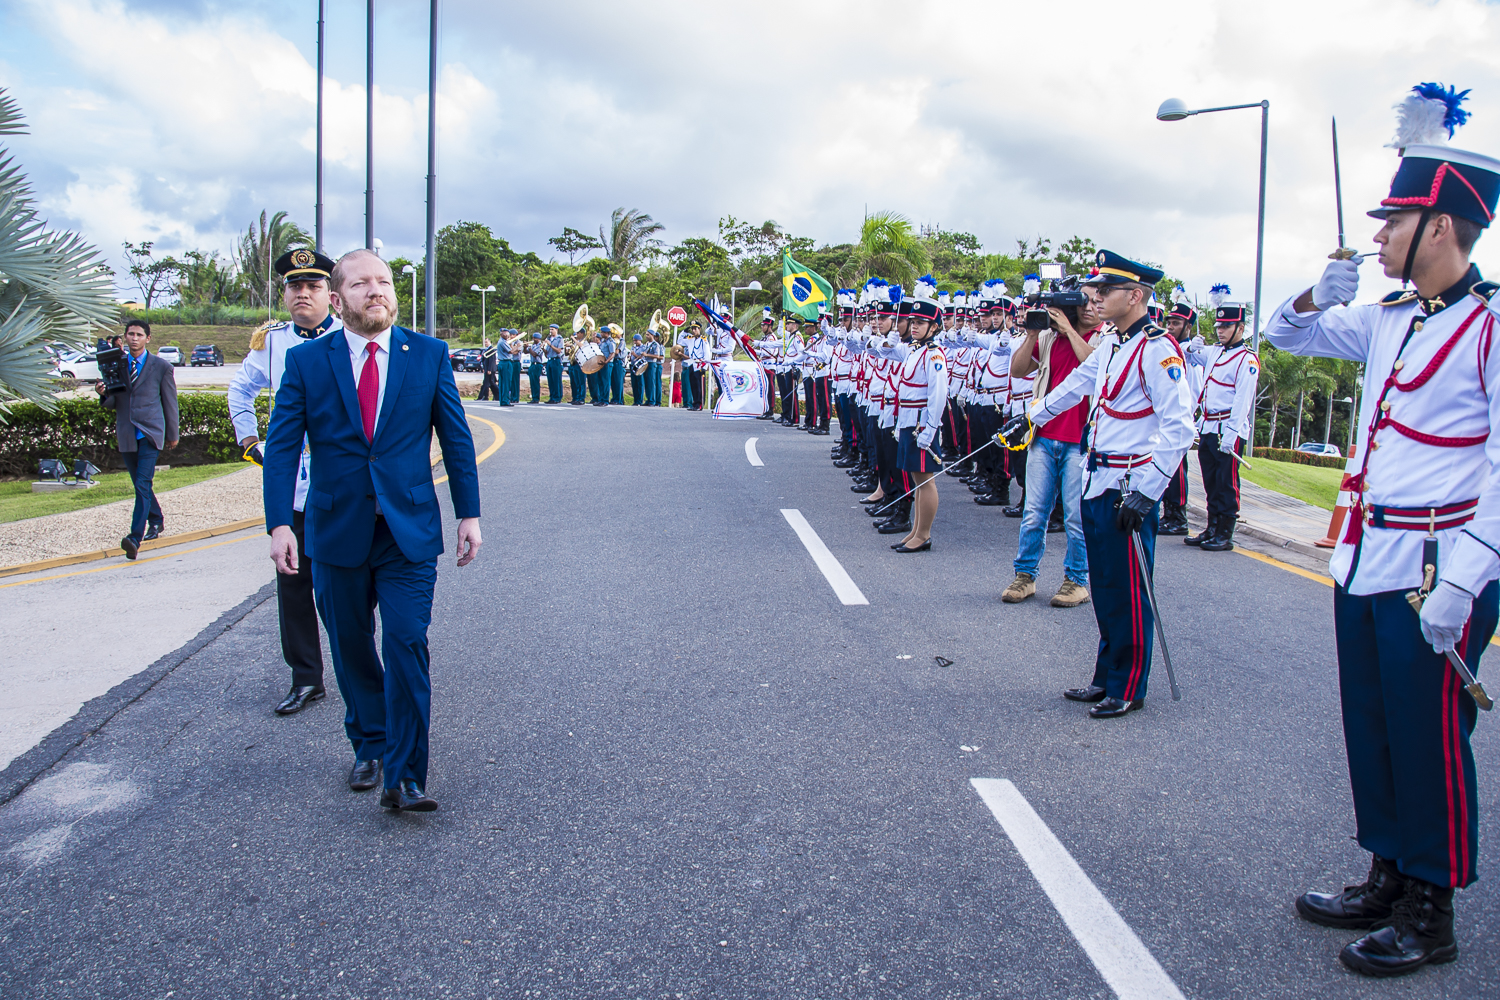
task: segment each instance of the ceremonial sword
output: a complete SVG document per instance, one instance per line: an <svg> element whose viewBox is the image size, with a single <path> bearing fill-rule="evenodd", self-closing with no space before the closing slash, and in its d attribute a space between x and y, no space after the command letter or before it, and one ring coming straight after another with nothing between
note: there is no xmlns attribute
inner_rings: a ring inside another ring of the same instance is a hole
<svg viewBox="0 0 1500 1000"><path fill-rule="evenodd" d="M1452 668L1459 677L1465 688L1481 709L1488 711L1493 708L1493 703L1482 685L1456 650L1451 648L1443 652ZM1425 593L1415 590L1407 593L1406 599L1419 616L1426 598Z"/></svg>
<svg viewBox="0 0 1500 1000"><path fill-rule="evenodd" d="M969 453L951 464L960 465L986 447L997 442L999 435L997 434ZM924 484L920 484L893 500L887 501L881 506L881 513L892 505L899 502L919 489ZM935 453L929 447L924 449L940 465L945 464L939 455Z"/></svg>
<svg viewBox="0 0 1500 1000"><path fill-rule="evenodd" d="M1173 701L1181 701L1181 694L1175 676L1167 645L1157 601L1155 597L1150 570L1145 557L1142 539L1139 530L1131 531L1131 541L1153 616L1158 641L1167 673Z"/></svg>

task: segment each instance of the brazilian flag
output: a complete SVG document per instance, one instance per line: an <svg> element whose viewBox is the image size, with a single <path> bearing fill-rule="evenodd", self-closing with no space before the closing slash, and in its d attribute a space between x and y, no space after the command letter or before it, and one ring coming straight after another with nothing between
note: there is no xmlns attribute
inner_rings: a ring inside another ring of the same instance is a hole
<svg viewBox="0 0 1500 1000"><path fill-rule="evenodd" d="M783 309L799 316L805 320L817 321L818 316L818 305L833 300L833 288L823 277L797 263L788 253L784 253L783 300Z"/></svg>

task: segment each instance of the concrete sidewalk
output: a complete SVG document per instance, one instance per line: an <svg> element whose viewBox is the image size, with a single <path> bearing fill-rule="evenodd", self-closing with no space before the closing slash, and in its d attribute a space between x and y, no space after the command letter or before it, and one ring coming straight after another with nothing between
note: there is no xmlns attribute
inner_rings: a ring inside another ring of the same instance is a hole
<svg viewBox="0 0 1500 1000"><path fill-rule="evenodd" d="M1314 543L1326 536L1332 512L1289 496L1261 487L1242 478L1240 491L1241 509L1237 532L1304 555L1320 559L1325 566L1332 550L1315 547ZM1187 454L1187 466L1189 474L1189 510L1192 517L1200 523L1206 520L1205 494L1196 449Z"/></svg>

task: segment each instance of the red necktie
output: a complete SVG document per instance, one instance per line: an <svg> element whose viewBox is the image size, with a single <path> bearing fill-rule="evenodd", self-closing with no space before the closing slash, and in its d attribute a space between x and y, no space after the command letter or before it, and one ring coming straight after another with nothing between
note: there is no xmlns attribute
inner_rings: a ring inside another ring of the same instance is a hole
<svg viewBox="0 0 1500 1000"><path fill-rule="evenodd" d="M367 358L360 375L357 392L361 413L364 432L368 441L373 442L373 433L375 428L380 385L380 377L376 359L378 346L374 341L367 343Z"/></svg>

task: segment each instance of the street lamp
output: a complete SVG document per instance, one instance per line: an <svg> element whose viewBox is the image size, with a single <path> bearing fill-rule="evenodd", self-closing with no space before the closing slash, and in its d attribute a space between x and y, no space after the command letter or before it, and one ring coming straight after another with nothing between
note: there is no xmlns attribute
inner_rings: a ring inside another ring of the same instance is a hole
<svg viewBox="0 0 1500 1000"><path fill-rule="evenodd" d="M496 291L495 286L491 285L483 289L475 283L471 287L471 291L477 291L481 293L482 338L487 340L486 312L485 309L486 294L492 292Z"/></svg>
<svg viewBox="0 0 1500 1000"><path fill-rule="evenodd" d="M737 314L735 310L735 293L740 290L757 291L762 291L762 285L756 280L751 280L747 286L739 287L731 287L731 317L732 321L737 322Z"/></svg>
<svg viewBox="0 0 1500 1000"><path fill-rule="evenodd" d="M372 248L376 255L380 256L383 249L383 241L376 237L372 242Z"/></svg>
<svg viewBox="0 0 1500 1000"><path fill-rule="evenodd" d="M1254 108L1258 107L1262 110L1261 121L1259 189L1255 281L1253 312L1254 331L1253 349L1259 352L1261 323L1261 298L1264 233L1269 100L1265 100L1255 103L1197 109L1191 109L1179 98L1168 98L1159 106L1156 116L1159 121L1170 122L1180 121L1194 115L1223 111Z"/></svg>
<svg viewBox="0 0 1500 1000"><path fill-rule="evenodd" d="M639 282L637 276L632 275L628 278L623 278L618 274L612 276L611 281L622 283L622 343L624 334L624 327L626 319L626 288L630 284Z"/></svg>
<svg viewBox="0 0 1500 1000"><path fill-rule="evenodd" d="M1348 442L1346 448L1346 452L1353 449L1356 415L1353 405L1354 401L1353 396L1347 396L1341 399L1332 400L1330 404L1330 415L1331 413L1331 403L1345 403L1351 406L1350 413ZM1325 433L1325 441L1329 435Z"/></svg>
<svg viewBox="0 0 1500 1000"><path fill-rule="evenodd" d="M412 275L412 330L417 329L416 308L417 299L416 296L416 268L411 263L404 265L402 273Z"/></svg>

